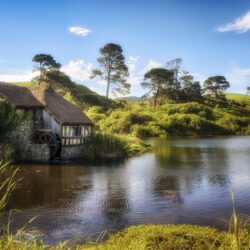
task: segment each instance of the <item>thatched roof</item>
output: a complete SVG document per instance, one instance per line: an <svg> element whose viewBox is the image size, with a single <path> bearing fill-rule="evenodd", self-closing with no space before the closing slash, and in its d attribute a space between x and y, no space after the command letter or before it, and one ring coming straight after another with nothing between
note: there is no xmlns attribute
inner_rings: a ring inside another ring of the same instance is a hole
<svg viewBox="0 0 250 250"><path fill-rule="evenodd" d="M43 104L45 108L60 124L69 125L79 125L84 124L93 125L93 123L82 111L59 95L55 93L53 89L51 87L45 86L36 86L32 87L29 87L30 90L37 99Z"/></svg>
<svg viewBox="0 0 250 250"><path fill-rule="evenodd" d="M6 100L12 105L16 108L25 108L34 107L38 108L38 107L42 108L43 106L43 104L42 104L36 99L28 88L24 87L17 86L13 84L1 83L0 81L0 97L2 97Z"/></svg>
<svg viewBox="0 0 250 250"><path fill-rule="evenodd" d="M51 87L45 86L21 87L17 86L13 84L0 83L0 96L2 96L8 101L13 104L17 108L33 108L41 107L46 109L55 119L59 123L63 125L93 125L93 123L82 111L59 95L55 93Z"/></svg>

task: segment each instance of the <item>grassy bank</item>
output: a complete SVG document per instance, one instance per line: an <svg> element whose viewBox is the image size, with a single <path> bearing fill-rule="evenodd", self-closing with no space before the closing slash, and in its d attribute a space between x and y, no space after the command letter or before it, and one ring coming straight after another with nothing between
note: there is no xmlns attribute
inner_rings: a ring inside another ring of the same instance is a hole
<svg viewBox="0 0 250 250"><path fill-rule="evenodd" d="M81 245L74 245L69 242L61 243L55 246L51 246L45 245L42 241L35 237L25 241L25 233L20 233L17 235L4 235L0 237L0 249L5 250L16 250L37 249L41 250L54 249L103 250L116 250L118 249L123 250L127 249L136 250L187 250L191 249L196 250L223 250L249 250L250 245L249 240L249 232L246 230L241 230L236 238L235 234L223 232L213 228L190 225L142 225L138 226L133 226L111 236L106 242L100 243L88 243Z"/></svg>

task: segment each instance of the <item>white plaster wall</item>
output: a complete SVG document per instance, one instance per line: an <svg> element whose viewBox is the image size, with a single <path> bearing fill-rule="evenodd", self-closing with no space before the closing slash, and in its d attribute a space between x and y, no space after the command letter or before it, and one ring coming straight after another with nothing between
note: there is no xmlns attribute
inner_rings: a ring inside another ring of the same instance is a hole
<svg viewBox="0 0 250 250"><path fill-rule="evenodd" d="M50 129L53 130L51 131L60 135L61 134L60 125L54 118L54 117L49 114L46 110L43 110L42 116L43 120L43 125L44 129Z"/></svg>

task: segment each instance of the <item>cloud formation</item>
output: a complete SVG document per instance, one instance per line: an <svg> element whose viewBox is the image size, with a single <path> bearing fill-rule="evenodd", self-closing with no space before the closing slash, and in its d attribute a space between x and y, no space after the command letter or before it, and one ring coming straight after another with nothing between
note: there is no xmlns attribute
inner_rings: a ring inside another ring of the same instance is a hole
<svg viewBox="0 0 250 250"><path fill-rule="evenodd" d="M71 61L67 64L62 66L61 70L71 77L73 80L80 81L84 81L89 80L93 67L94 66L90 63L85 62L83 59L81 59L79 60Z"/></svg>
<svg viewBox="0 0 250 250"><path fill-rule="evenodd" d="M78 36L84 37L88 35L93 31L85 27L75 26L71 26L73 27L69 27L68 30L71 33Z"/></svg>
<svg viewBox="0 0 250 250"><path fill-rule="evenodd" d="M232 70L225 75L226 77L229 81L231 85L230 89L229 90L230 92L245 93L246 93L246 88L250 86L250 68L248 68L234 67Z"/></svg>
<svg viewBox="0 0 250 250"><path fill-rule="evenodd" d="M39 74L30 70L31 71L23 71L18 73L12 74L1 74L0 72L0 81L5 82L11 83L14 82L24 82L29 81L33 78Z"/></svg>
<svg viewBox="0 0 250 250"><path fill-rule="evenodd" d="M246 14L236 19L234 22L225 24L218 27L215 29L219 32L228 32L235 31L239 33L244 33L250 30L250 12L249 10Z"/></svg>

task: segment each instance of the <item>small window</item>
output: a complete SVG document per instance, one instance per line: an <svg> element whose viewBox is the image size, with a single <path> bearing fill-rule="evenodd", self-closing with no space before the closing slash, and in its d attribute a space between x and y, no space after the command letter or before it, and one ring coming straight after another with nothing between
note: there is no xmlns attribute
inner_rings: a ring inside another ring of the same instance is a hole
<svg viewBox="0 0 250 250"><path fill-rule="evenodd" d="M73 127L73 136L81 136L82 128L80 126L77 126Z"/></svg>

